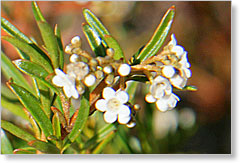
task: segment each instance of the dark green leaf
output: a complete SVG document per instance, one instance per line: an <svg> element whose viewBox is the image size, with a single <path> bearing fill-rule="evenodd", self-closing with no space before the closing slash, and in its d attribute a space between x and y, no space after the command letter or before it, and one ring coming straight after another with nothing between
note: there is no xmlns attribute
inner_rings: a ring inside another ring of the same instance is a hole
<svg viewBox="0 0 240 163"><path fill-rule="evenodd" d="M2 52L1 53L1 68L2 72L8 81L11 78L18 84L21 86L22 86L29 90L32 90L30 86L27 81L19 70L17 70L17 69L12 63L8 57Z"/></svg>
<svg viewBox="0 0 240 163"><path fill-rule="evenodd" d="M6 135L4 131L3 130L2 128L1 131L1 154L12 154L13 152L13 148L10 141L9 140Z"/></svg>
<svg viewBox="0 0 240 163"><path fill-rule="evenodd" d="M54 67L55 68L59 68L59 55L57 38L55 36L53 31L51 27L46 21L43 16L36 2L32 2L32 11L33 9L34 16L36 20L41 33L42 38L44 42L45 46L46 47L51 60Z"/></svg>
<svg viewBox="0 0 240 163"><path fill-rule="evenodd" d="M31 60L32 61L42 66L49 72L53 72L53 69L50 63L50 61L46 54L44 55L40 53L35 48L28 44L16 38L15 38L8 36L2 36L2 40L3 39L9 42L17 48L24 52L25 53L30 56Z"/></svg>
<svg viewBox="0 0 240 163"><path fill-rule="evenodd" d="M123 58L124 62L125 61L125 57L121 48L117 41L111 36L110 35L106 35L105 34L104 39L106 42L109 48L113 48L115 53L114 54L114 58L115 60L119 60L119 59Z"/></svg>
<svg viewBox="0 0 240 163"><path fill-rule="evenodd" d="M14 83L7 83L10 89L16 94L20 101L26 109L30 112L32 116L38 124L44 133L46 137L50 135L52 135L53 131L51 122L46 115L41 107L40 102L36 97L24 88Z"/></svg>
<svg viewBox="0 0 240 163"><path fill-rule="evenodd" d="M31 44L32 42L31 40L20 31L14 26L4 18L1 18L1 28L5 31L10 35L15 37L21 40L27 42L25 43Z"/></svg>
<svg viewBox="0 0 240 163"><path fill-rule="evenodd" d="M39 150L44 153L49 154L59 154L60 152L60 151L57 147L50 143L48 143L41 141L37 140L33 140L33 141L28 142L28 146L29 145Z"/></svg>
<svg viewBox="0 0 240 163"><path fill-rule="evenodd" d="M11 101L8 101L5 97L1 97L1 106L6 109L13 113L13 114L18 116L26 120L28 120L28 117L27 117L22 109L23 107L23 106L19 104L21 103L15 103Z"/></svg>
<svg viewBox="0 0 240 163"><path fill-rule="evenodd" d="M18 127L15 125L9 122L2 120L1 121L1 127L5 130L9 132L17 137L22 139L28 142L34 140L36 140L34 136Z"/></svg>
<svg viewBox="0 0 240 163"><path fill-rule="evenodd" d="M83 24L83 31L87 39L92 50L96 55L97 56L106 56L106 52L105 52L106 50L102 43L102 39L100 37L97 33L97 32L92 29L88 24Z"/></svg>
<svg viewBox="0 0 240 163"><path fill-rule="evenodd" d="M134 56L133 63L139 63L147 59L147 58L155 55L161 47L171 27L175 13L175 8L173 5L172 7L168 9L168 10L165 14L156 30L153 35L149 42L147 44L137 56Z"/></svg>
<svg viewBox="0 0 240 163"><path fill-rule="evenodd" d="M60 29L59 29L57 25L55 27L55 35L57 39L59 50L59 65L60 69L63 69L64 65L64 53L63 46L62 42Z"/></svg>
<svg viewBox="0 0 240 163"><path fill-rule="evenodd" d="M87 9L83 9L83 14L85 18L85 19L90 26L92 28L97 32L100 37L101 35L101 38L104 38L105 35L110 35L110 33L108 31L100 21L91 11ZM104 45L106 45L105 43Z"/></svg>
<svg viewBox="0 0 240 163"><path fill-rule="evenodd" d="M88 118L90 106L89 101L89 93L87 90L83 95L81 100L81 104L79 110L78 115L73 128L71 132L68 136L68 137L72 143L73 142L74 142L79 135L82 131Z"/></svg>
<svg viewBox="0 0 240 163"><path fill-rule="evenodd" d="M24 60L19 60L21 59L17 60L13 61L13 62L18 69L27 74L37 79L47 86L48 87L54 91L58 94L59 94L58 88L57 90L51 83L46 80L47 76L48 78L49 73L41 66L34 63L30 61Z"/></svg>
<svg viewBox="0 0 240 163"><path fill-rule="evenodd" d="M57 139L60 139L61 137L61 132L60 119L58 113L54 114L52 119L53 131L54 137L55 135Z"/></svg>

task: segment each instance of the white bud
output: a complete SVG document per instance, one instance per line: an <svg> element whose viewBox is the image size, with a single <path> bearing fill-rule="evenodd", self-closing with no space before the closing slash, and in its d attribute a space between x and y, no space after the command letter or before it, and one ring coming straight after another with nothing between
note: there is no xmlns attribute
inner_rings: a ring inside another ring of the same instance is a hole
<svg viewBox="0 0 240 163"><path fill-rule="evenodd" d="M76 47L80 47L81 45L81 40L80 36L76 36L71 39L71 44L75 46Z"/></svg>
<svg viewBox="0 0 240 163"><path fill-rule="evenodd" d="M65 47L65 51L67 54L71 54L72 50L72 46L70 44Z"/></svg>
<svg viewBox="0 0 240 163"><path fill-rule="evenodd" d="M72 54L70 57L70 62L78 62L80 58L79 55L75 54Z"/></svg>
<svg viewBox="0 0 240 163"><path fill-rule="evenodd" d="M125 63L123 64L121 64L118 69L118 72L120 76L126 76L130 74L131 70L131 66Z"/></svg>
<svg viewBox="0 0 240 163"><path fill-rule="evenodd" d="M141 110L139 109L141 108L139 104L134 104L133 107L133 109L137 111L137 110Z"/></svg>
<svg viewBox="0 0 240 163"><path fill-rule="evenodd" d="M110 57L112 58L114 56L114 52L115 53L113 48L109 48L106 50L106 54Z"/></svg>
<svg viewBox="0 0 240 163"><path fill-rule="evenodd" d="M125 125L129 128L133 128L136 124L135 122L131 122Z"/></svg>
<svg viewBox="0 0 240 163"><path fill-rule="evenodd" d="M84 84L89 87L94 85L96 81L96 77L92 74L90 74L86 76L84 80Z"/></svg>
<svg viewBox="0 0 240 163"><path fill-rule="evenodd" d="M172 78L174 76L175 72L175 71L174 67L170 65L167 65L163 67L162 72L164 76L168 78Z"/></svg>
<svg viewBox="0 0 240 163"><path fill-rule="evenodd" d="M113 69L112 66L108 65L109 66L105 66L103 69L103 72L107 74L108 74L112 73Z"/></svg>

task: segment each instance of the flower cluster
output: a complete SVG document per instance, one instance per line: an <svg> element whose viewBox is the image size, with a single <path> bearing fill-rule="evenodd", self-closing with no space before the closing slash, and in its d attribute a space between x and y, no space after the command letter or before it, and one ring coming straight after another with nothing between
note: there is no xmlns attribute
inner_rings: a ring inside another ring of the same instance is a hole
<svg viewBox="0 0 240 163"><path fill-rule="evenodd" d="M164 47L162 52L158 55L156 56L154 61L155 61L156 66L160 68L162 72L158 75L154 74L153 76L156 77L151 81L151 85L149 91L149 92L145 97L146 101L150 103L156 103L157 108L161 111L166 111L171 109L175 107L178 101L180 100L178 96L173 93L172 92L172 86L177 87L175 88L181 89L185 87L188 79L189 78L191 77L191 70L189 69L190 65L187 58L187 53L182 46L178 45L174 35L172 33L171 37L171 41Z"/></svg>
<svg viewBox="0 0 240 163"><path fill-rule="evenodd" d="M55 69L56 74L51 81L58 87L62 87L65 94L68 98L72 97L76 99L85 92L86 87L97 85L101 82L104 82L106 86L103 88L102 93L99 97L103 97L93 102L97 111L104 112L104 120L108 123L113 123L117 121L121 124L124 124L128 127L134 127L135 125L134 119L135 111L139 109L138 104L133 105L128 102L129 96L125 90L125 82L133 79L134 76L143 75L150 81L149 93L145 96L145 100L150 103L155 103L157 108L162 112L173 109L180 99L177 95L173 93L173 88L182 89L186 86L187 81L191 76L191 70L189 69L190 65L187 58L187 53L182 46L178 45L174 35L172 33L171 37L171 41L164 47L162 52L155 56L149 58L137 65L131 65L124 63L122 59L116 60L113 58L115 51L111 48L106 49L106 56L102 57L101 56L93 57L87 52L81 49L81 40L79 36L74 37L69 45L66 45L65 52L70 55L70 62L66 67L66 75L61 69ZM113 88L114 84L116 87L117 80L120 84L119 88L116 92Z"/></svg>

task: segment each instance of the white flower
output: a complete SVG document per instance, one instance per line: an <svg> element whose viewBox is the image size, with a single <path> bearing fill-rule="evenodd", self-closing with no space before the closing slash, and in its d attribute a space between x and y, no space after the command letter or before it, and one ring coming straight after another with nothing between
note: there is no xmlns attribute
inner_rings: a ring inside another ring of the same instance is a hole
<svg viewBox="0 0 240 163"><path fill-rule="evenodd" d="M151 102L152 100L150 99L158 99L166 95L170 95L172 92L172 87L169 81L165 78L161 76L157 76L152 82L152 83L149 90L150 90L150 95L146 95L149 97L145 100L148 101L148 98Z"/></svg>
<svg viewBox="0 0 240 163"><path fill-rule="evenodd" d="M96 109L102 112L106 112L104 114L104 120L108 123L112 123L116 121L117 119L120 124L126 124L130 121L131 117L131 112L130 108L126 105L123 105L129 100L129 96L126 92L119 89L116 93L114 89L110 87L105 87L107 88L104 88L102 95L104 99L101 99L97 101L95 105Z"/></svg>
<svg viewBox="0 0 240 163"><path fill-rule="evenodd" d="M171 95L165 96L161 98L156 101L156 105L158 109L159 110L163 112L171 109L174 108L179 100L179 97L177 96L173 93Z"/></svg>
<svg viewBox="0 0 240 163"><path fill-rule="evenodd" d="M179 59L183 54L185 51L183 47L179 45L177 45L177 41L174 34L171 35L171 40L168 44L169 48L170 46L170 51L176 54Z"/></svg>
<svg viewBox="0 0 240 163"><path fill-rule="evenodd" d="M131 70L131 66L129 64L123 63L125 64L121 64L118 69L118 74L121 76L126 76L130 74Z"/></svg>
<svg viewBox="0 0 240 163"><path fill-rule="evenodd" d="M163 111L163 112L171 109L174 108L179 100L178 96L177 96L173 93L172 92L172 87L169 81L165 78L161 76L157 76L153 81L150 87L150 93L149 93L145 96L145 100L150 103L156 103L156 108L157 106L158 110Z"/></svg>
<svg viewBox="0 0 240 163"><path fill-rule="evenodd" d="M80 80L84 79L84 77L88 74L90 70L89 71L89 66L84 62L73 62L75 63L71 63L67 65L67 74L74 78L75 78L80 81Z"/></svg>
<svg viewBox="0 0 240 163"><path fill-rule="evenodd" d="M65 94L68 98L72 97L76 99L80 96L79 95L76 89L75 84L75 79L65 74L62 70L58 69L55 69L56 76L54 76L52 80L53 84L54 84L59 87L63 87L63 90Z"/></svg>

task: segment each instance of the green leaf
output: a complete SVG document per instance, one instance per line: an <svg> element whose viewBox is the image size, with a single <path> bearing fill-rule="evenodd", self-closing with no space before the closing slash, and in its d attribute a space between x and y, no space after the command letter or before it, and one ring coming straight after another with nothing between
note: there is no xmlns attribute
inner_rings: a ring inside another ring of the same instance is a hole
<svg viewBox="0 0 240 163"><path fill-rule="evenodd" d="M1 154L13 154L13 148L10 141L9 140L6 135L3 129L1 129Z"/></svg>
<svg viewBox="0 0 240 163"><path fill-rule="evenodd" d="M25 114L23 110L22 111L23 106L18 103L15 103L11 101L9 101L4 97L2 95L1 100L1 106L5 109L9 110L11 112L15 115L20 117L26 120L28 120L28 118Z"/></svg>
<svg viewBox="0 0 240 163"><path fill-rule="evenodd" d="M57 139L60 139L61 137L61 130L60 119L58 113L54 114L52 119L53 131L54 137L55 135Z"/></svg>
<svg viewBox="0 0 240 163"><path fill-rule="evenodd" d="M4 18L1 18L1 28L10 35L15 37L23 41L24 41L29 44L34 43L26 36L14 26Z"/></svg>
<svg viewBox="0 0 240 163"><path fill-rule="evenodd" d="M149 42L147 44L138 55L133 57L133 64L142 62L143 61L147 59L147 58L155 55L161 47L171 27L175 13L175 6L172 6L172 7L168 9L157 28Z"/></svg>
<svg viewBox="0 0 240 163"><path fill-rule="evenodd" d="M139 83L135 81L132 81L127 83L127 87L126 90L129 95L129 100L130 104L132 102L134 102L135 98L134 99L137 89Z"/></svg>
<svg viewBox="0 0 240 163"><path fill-rule="evenodd" d="M11 43L11 44L25 53L30 56L31 60L32 61L44 67L48 72L52 73L53 71L53 69L50 63L50 61L46 54L43 54L41 53L30 45L16 38L15 38L8 36L2 36L2 40L3 39Z"/></svg>
<svg viewBox="0 0 240 163"><path fill-rule="evenodd" d="M50 110L51 104L51 95L49 87L46 85L44 84L47 83L50 85L52 84L48 83L45 79L43 83L42 81L44 80L37 80L39 88L40 96L40 100L45 113L49 119L51 114L51 108Z"/></svg>
<svg viewBox="0 0 240 163"><path fill-rule="evenodd" d="M82 26L83 30L84 33L92 50L96 55L97 56L102 56L102 57L106 56L106 50L102 43L102 40L95 30L93 29L87 24L83 24Z"/></svg>
<svg viewBox="0 0 240 163"><path fill-rule="evenodd" d="M100 130L99 130L97 134L96 134L91 138L84 144L83 149L87 149L91 146L102 141L109 133L117 129L115 125L113 124L109 124L105 126Z"/></svg>
<svg viewBox="0 0 240 163"><path fill-rule="evenodd" d="M39 7L38 6L36 2L32 2L32 8L34 15L34 16L36 20L37 21L41 21L46 22L46 21L41 12Z"/></svg>
<svg viewBox="0 0 240 163"><path fill-rule="evenodd" d="M59 68L59 55L57 38L55 36L53 31L51 27L46 21L43 16L36 2L32 2L32 11L33 9L34 16L36 20L41 33L42 38L44 42L45 46L46 47L51 60L54 67L55 68Z"/></svg>
<svg viewBox="0 0 240 163"><path fill-rule="evenodd" d="M110 35L106 35L105 34L104 39L106 42L109 48L113 48L115 53L114 52L114 57L112 57L116 60L120 60L119 59L123 58L124 62L125 60L126 62L125 57L121 48L117 41L111 36Z"/></svg>
<svg viewBox="0 0 240 163"><path fill-rule="evenodd" d="M23 105L31 114L40 127L44 133L47 138L50 134L51 136L53 132L51 121L48 118L46 114L44 112L41 107L40 102L36 97L24 88L14 83L9 83L9 82L7 83L10 89L16 94L20 101Z"/></svg>
<svg viewBox="0 0 240 163"><path fill-rule="evenodd" d="M58 94L59 94L58 88L57 90L51 83L46 80L47 76L48 78L49 73L41 66L34 63L30 61L24 60L18 59L20 60L17 60L13 61L13 62L18 69L27 74L37 79L47 86L48 87Z"/></svg>
<svg viewBox="0 0 240 163"><path fill-rule="evenodd" d="M39 150L44 153L51 154L59 154L60 152L60 151L57 147L50 143L45 142L37 140L33 140L33 141L28 142L28 146L29 145Z"/></svg>
<svg viewBox="0 0 240 163"><path fill-rule="evenodd" d="M187 86L186 86L182 89L180 89L174 88L174 91L197 91L198 90L196 86L189 85Z"/></svg>
<svg viewBox="0 0 240 163"><path fill-rule="evenodd" d="M19 102L19 101L15 94L13 94L13 93L5 84L1 84L1 97L3 97L7 100L11 102Z"/></svg>
<svg viewBox="0 0 240 163"><path fill-rule="evenodd" d="M22 86L29 90L32 90L30 86L27 81L19 70L17 70L17 69L12 63L8 57L2 52L1 53L1 68L2 72L8 81L11 78L18 84L21 86Z"/></svg>
<svg viewBox="0 0 240 163"><path fill-rule="evenodd" d="M108 31L100 21L91 11L87 9L83 9L83 14L85 18L85 19L92 29L94 29L98 34L99 36L100 34L101 38L104 38L105 35L110 35L110 33ZM106 45L105 43L104 45Z"/></svg>
<svg viewBox="0 0 240 163"><path fill-rule="evenodd" d="M57 25L55 25L55 35L57 39L59 50L59 68L62 69L63 69L64 65L64 52L61 36L61 32Z"/></svg>
<svg viewBox="0 0 240 163"><path fill-rule="evenodd" d="M100 154L106 145L114 138L115 134L116 133L112 131L112 132L108 134L104 140L93 150L92 154Z"/></svg>
<svg viewBox="0 0 240 163"><path fill-rule="evenodd" d="M74 142L79 135L82 131L88 118L90 106L89 101L89 91L86 91L83 95L81 100L81 104L79 110L78 115L73 128L69 135L68 134L68 138L69 138L71 142Z"/></svg>
<svg viewBox="0 0 240 163"><path fill-rule="evenodd" d="M35 137L29 133L25 131L13 124L9 122L2 120L1 121L1 127L5 130L9 132L19 138L24 140L28 142L36 139L35 138Z"/></svg>

